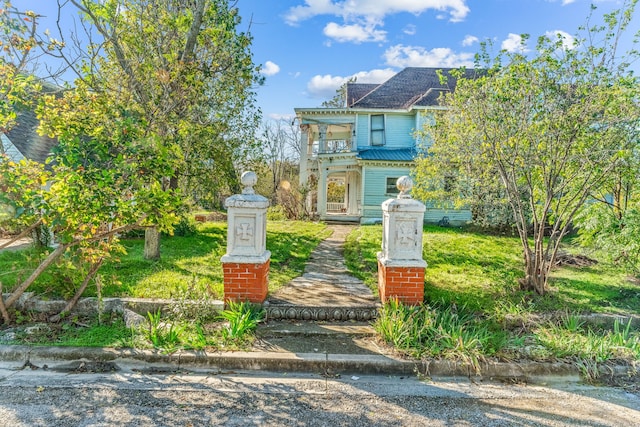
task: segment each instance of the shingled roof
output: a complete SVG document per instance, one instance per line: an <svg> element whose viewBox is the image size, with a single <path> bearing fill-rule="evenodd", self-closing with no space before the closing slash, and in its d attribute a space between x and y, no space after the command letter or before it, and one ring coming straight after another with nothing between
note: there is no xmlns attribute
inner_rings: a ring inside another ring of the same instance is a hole
<svg viewBox="0 0 640 427"><path fill-rule="evenodd" d="M15 125L6 135L12 143L22 154L26 158L42 163L44 163L51 153L53 147L57 144L57 140L46 136L42 136L37 133L37 129L39 122L33 111L26 110L19 113Z"/></svg>
<svg viewBox="0 0 640 427"><path fill-rule="evenodd" d="M379 86L379 84L373 83L347 83L347 106L350 107L354 104Z"/></svg>
<svg viewBox="0 0 640 427"><path fill-rule="evenodd" d="M349 108L383 109L408 109L414 106L438 106L438 98L443 91L453 91L457 81L451 74L452 68L434 68L408 67L396 74L388 80L372 89L367 85L362 84L363 88L356 88L361 84L348 84L347 89L347 100L355 99L353 103L348 102ZM361 93L366 89L364 85L369 87L369 92L358 99L350 94L348 90L355 90L354 94ZM467 70L464 75L470 78L476 74L476 70ZM441 83L439 73L440 71L447 79L445 84Z"/></svg>

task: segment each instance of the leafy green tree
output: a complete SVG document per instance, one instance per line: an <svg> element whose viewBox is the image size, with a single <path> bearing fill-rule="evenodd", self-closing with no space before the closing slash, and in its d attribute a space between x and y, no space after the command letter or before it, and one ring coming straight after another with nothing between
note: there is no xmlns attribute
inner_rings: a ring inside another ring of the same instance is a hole
<svg viewBox="0 0 640 427"><path fill-rule="evenodd" d="M523 247L525 270L522 287L543 294L547 291L548 278L562 239L567 233L577 212L596 190L600 189L628 156L638 136L640 84L629 68L629 61L637 56L635 52L622 61L617 55L620 36L631 24L636 0L619 10L604 16L604 25L584 29L586 35L578 36L574 45L567 48L563 38L540 37L534 54L530 58L523 54L502 52L491 60L486 50L478 57L486 63L476 79L466 79L460 74L455 93L443 97L444 109L425 130L427 141L431 142L428 152L417 164L417 196L433 190L439 170L455 174L461 195L480 197L486 192L503 196L511 211Z"/></svg>
<svg viewBox="0 0 640 427"><path fill-rule="evenodd" d="M260 83L259 68L253 64L250 48L251 36L238 30L240 19L237 9L226 0L150 0L146 1L122 0L93 1L89 0L69 0L79 10L85 23L94 29L88 33L100 35L88 43L88 50L78 71L81 79L91 92L102 95L107 102L125 108L141 118L145 126L143 137L158 141L176 154L173 169L160 183L166 191L173 191L181 185L185 188L202 185L212 191L228 190L237 191L239 187L236 168L247 155L247 151L255 148L253 135L260 116L253 106L255 85ZM148 228L146 257L155 258L160 256L157 230Z"/></svg>
<svg viewBox="0 0 640 427"><path fill-rule="evenodd" d="M337 89L335 95L330 99L322 102L321 106L325 108L345 108L347 104L347 85L350 83L355 83L358 78L354 76L350 78Z"/></svg>
<svg viewBox="0 0 640 427"><path fill-rule="evenodd" d="M5 0L1 3L0 10L0 132L5 133L14 126L19 109L27 107L35 94L39 89L39 85L34 76L28 74L28 67L36 45L35 36L37 29L37 21L35 13L31 11L21 12L14 8L9 1Z"/></svg>

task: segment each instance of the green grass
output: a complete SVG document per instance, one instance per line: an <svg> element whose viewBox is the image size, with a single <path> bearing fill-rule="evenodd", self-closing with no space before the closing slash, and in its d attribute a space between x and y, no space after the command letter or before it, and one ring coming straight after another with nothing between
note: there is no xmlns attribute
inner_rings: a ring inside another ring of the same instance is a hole
<svg viewBox="0 0 640 427"><path fill-rule="evenodd" d="M518 238L492 235L465 231L458 228L443 228L435 226L425 226L423 237L424 246L423 257L428 263L425 273L425 303L443 301L449 304L464 305L469 309L493 316L526 312L551 312L560 311L629 314L640 314L640 286L629 281L623 270L604 262L585 268L574 268L564 267L553 270L548 294L543 297L536 297L519 289L518 279L523 276L522 250ZM380 250L382 230L381 226L362 226L349 235L345 247L345 256L348 268L374 289L377 282L377 268L376 253ZM568 251L575 252L581 250L574 246L567 246Z"/></svg>
<svg viewBox="0 0 640 427"><path fill-rule="evenodd" d="M223 298L223 277L220 259L226 252L226 223L210 222L198 225L197 234L187 237L163 236L161 243L161 260L151 261L143 259L144 239L128 239L121 241L127 252L106 263L100 270L103 280L102 295L106 297L121 296L144 298L179 298L184 297L199 298L205 295L215 298ZM270 288L272 292L303 272L305 263L311 252L329 232L324 224L298 221L269 221L267 228L267 249L271 251ZM82 275L63 263L43 274L29 289L44 297L70 297L82 279ZM20 280L25 278L34 269L42 255L32 249L15 252L4 251L0 253L0 278L7 292ZM87 296L96 295L95 287L86 291Z"/></svg>

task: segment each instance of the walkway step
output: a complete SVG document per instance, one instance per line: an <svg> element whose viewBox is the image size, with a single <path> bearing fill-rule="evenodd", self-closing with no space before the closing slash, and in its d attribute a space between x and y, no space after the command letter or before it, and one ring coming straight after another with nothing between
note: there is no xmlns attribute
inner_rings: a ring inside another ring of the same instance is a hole
<svg viewBox="0 0 640 427"><path fill-rule="evenodd" d="M278 322L268 322L260 325L256 333L257 339L253 346L254 350L273 352L284 352L297 354L310 353L370 355L381 355L389 353L389 348L379 342L373 329L370 324L362 322L339 322L341 323L280 321Z"/></svg>
<svg viewBox="0 0 640 427"><path fill-rule="evenodd" d="M366 336L375 336L376 332L369 322L337 322L333 323L321 322L302 322L279 321L275 322L268 322L260 324L256 334L262 338L269 337L292 336L333 336L337 335Z"/></svg>

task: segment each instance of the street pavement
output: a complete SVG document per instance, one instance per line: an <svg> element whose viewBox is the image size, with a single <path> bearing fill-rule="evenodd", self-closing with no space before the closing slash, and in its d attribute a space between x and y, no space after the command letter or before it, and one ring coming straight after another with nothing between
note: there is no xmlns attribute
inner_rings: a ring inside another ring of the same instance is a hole
<svg viewBox="0 0 640 427"><path fill-rule="evenodd" d="M316 374L254 371L176 370L175 366L136 362L95 364L85 363L66 364L56 361L46 364L41 361L39 366L23 365L19 362L0 362L0 426L198 426L215 425L236 426L259 425L308 426L577 426L640 426L640 393L631 393L619 388L595 387L565 381L534 385L473 381L463 377L422 379L415 376L347 375L329 377Z"/></svg>

